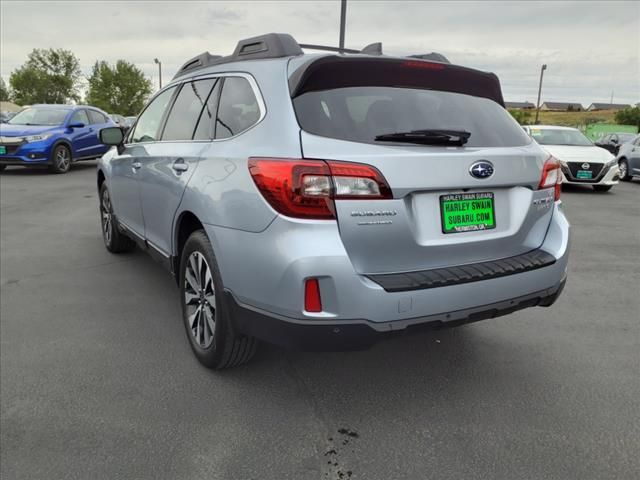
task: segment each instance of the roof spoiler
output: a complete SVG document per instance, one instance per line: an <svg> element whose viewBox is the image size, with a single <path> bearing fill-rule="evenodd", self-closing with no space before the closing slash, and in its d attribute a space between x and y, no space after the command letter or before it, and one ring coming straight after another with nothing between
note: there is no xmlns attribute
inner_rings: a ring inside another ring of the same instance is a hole
<svg viewBox="0 0 640 480"><path fill-rule="evenodd" d="M439 53L435 52L430 52L432 53L410 55L409 58L416 58L426 60L438 61L438 62L450 64L451 62L443 55Z"/></svg>

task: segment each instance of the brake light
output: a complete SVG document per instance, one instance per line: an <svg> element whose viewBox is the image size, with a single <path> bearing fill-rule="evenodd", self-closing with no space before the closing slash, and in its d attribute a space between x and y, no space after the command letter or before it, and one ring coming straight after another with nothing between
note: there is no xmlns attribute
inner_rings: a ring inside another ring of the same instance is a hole
<svg viewBox="0 0 640 480"><path fill-rule="evenodd" d="M278 212L291 217L313 219L335 219L334 199L392 199L392 192L382 174L373 166L356 163L337 161L266 158L249 158L249 170L256 185L269 204Z"/></svg>
<svg viewBox="0 0 640 480"><path fill-rule="evenodd" d="M560 200L562 176L560 162L555 157L551 156L544 162L542 174L538 189L554 188L554 200L556 201Z"/></svg>
<svg viewBox="0 0 640 480"><path fill-rule="evenodd" d="M434 63L426 61L411 60L407 60L401 64L405 67L422 69L435 70L441 70L445 69L445 65L438 63Z"/></svg>
<svg viewBox="0 0 640 480"><path fill-rule="evenodd" d="M318 280L314 278L306 280L305 285L304 310L308 312L322 312L322 304L320 295L319 284Z"/></svg>

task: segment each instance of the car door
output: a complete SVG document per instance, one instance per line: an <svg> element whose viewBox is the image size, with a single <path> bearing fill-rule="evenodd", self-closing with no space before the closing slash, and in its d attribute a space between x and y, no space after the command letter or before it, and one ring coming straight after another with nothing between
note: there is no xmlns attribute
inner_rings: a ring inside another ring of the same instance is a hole
<svg viewBox="0 0 640 480"><path fill-rule="evenodd" d="M185 82L176 96L165 121L161 138L161 142L149 145L149 155L142 160L139 174L142 208L145 227L145 237L149 246L167 260L172 250L172 235L174 218L187 184L194 172L203 151L206 151L213 137L213 121L216 111L220 81L216 77Z"/></svg>
<svg viewBox="0 0 640 480"><path fill-rule="evenodd" d="M112 125L107 116L96 110L88 109L87 112L93 131L92 144L90 154L97 157L101 156L108 151L110 147L101 143L98 135L100 130L101 129Z"/></svg>
<svg viewBox="0 0 640 480"><path fill-rule="evenodd" d="M73 112L68 121L67 124L69 131L68 136L71 141L73 152L73 158L76 159L90 156L94 143L93 139L96 135L96 133L91 125L86 109L78 109ZM82 124L82 127L69 127L75 124Z"/></svg>
<svg viewBox="0 0 640 480"><path fill-rule="evenodd" d="M117 154L110 160L111 172L109 185L113 207L119 222L141 239L144 237L144 221L140 197L139 174L142 164L149 156L158 138L160 129L168 106L175 92L175 87L170 87L159 93L147 106L139 118L135 128L127 137L123 146Z"/></svg>

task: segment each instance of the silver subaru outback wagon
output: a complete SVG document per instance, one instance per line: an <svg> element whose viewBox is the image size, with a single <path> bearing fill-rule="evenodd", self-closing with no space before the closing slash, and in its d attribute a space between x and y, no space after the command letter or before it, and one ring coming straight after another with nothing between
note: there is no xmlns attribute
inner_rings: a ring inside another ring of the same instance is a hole
<svg viewBox="0 0 640 480"><path fill-rule="evenodd" d="M98 182L103 238L108 251L119 253L138 245L167 267L177 279L187 337L198 360L212 369L244 364L254 354L258 340L306 350L343 350L365 348L382 337L426 326L456 325L499 316L532 306L550 306L560 294L566 279L570 228L560 205L560 164L532 141L505 110L499 80L492 74L422 57L385 57L378 43L359 51L326 48L326 52L307 55L290 35L270 34L239 42L233 54L224 58L205 53L188 61L168 86L153 97L125 138L117 127L101 130L102 142L114 146L98 163Z"/></svg>

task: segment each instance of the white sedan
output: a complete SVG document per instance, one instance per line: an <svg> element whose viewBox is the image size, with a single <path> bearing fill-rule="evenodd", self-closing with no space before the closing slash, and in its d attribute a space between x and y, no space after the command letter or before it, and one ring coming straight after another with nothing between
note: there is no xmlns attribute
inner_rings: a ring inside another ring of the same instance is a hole
<svg viewBox="0 0 640 480"><path fill-rule="evenodd" d="M620 178L618 166L616 159L609 151L595 145L583 134L577 129L568 127L540 125L524 126L523 129L548 152L560 161L562 169L563 183L572 184L592 185L594 190L604 192L610 190L612 186L617 184Z"/></svg>

